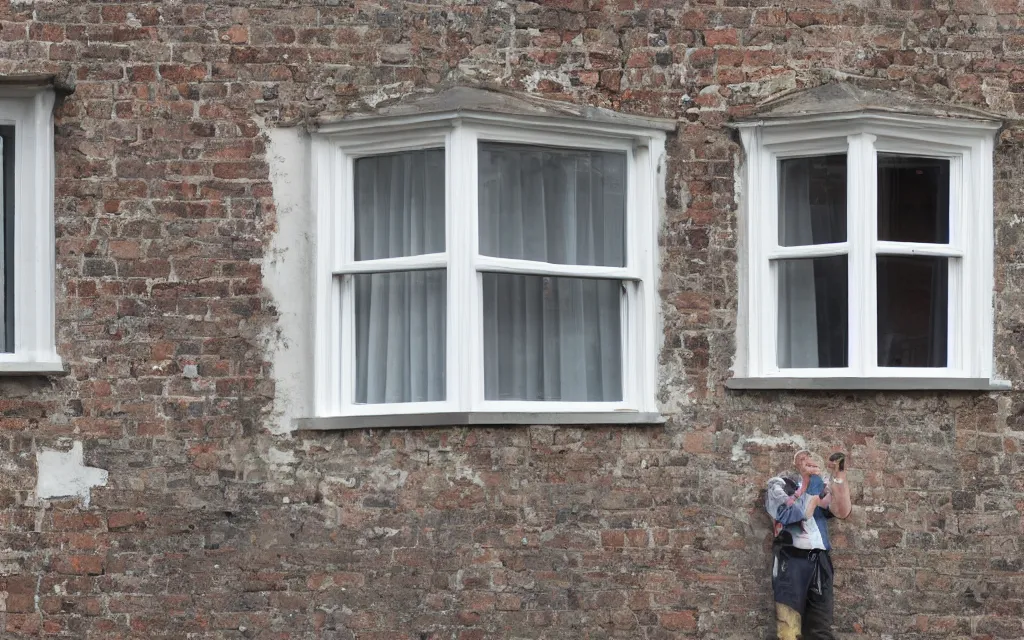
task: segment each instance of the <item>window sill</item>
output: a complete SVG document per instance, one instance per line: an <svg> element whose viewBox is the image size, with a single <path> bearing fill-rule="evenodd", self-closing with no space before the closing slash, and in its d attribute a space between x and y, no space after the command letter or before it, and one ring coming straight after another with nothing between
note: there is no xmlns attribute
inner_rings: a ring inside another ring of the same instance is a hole
<svg viewBox="0 0 1024 640"><path fill-rule="evenodd" d="M913 390L934 391L994 391L1011 389L1010 382L980 378L944 377L880 377L876 378L858 377L768 377L761 378L735 377L726 381L725 387L735 390L820 390L909 391Z"/></svg>
<svg viewBox="0 0 1024 640"><path fill-rule="evenodd" d="M60 375L65 374L64 363L59 359L51 361L30 361L20 360L0 361L0 376L50 375Z"/></svg>
<svg viewBox="0 0 1024 640"><path fill-rule="evenodd" d="M369 416L343 416L295 419L293 423L297 430L317 431L363 429L432 427L437 426L493 426L516 425L609 425L613 424L660 425L666 421L660 414L651 412L617 411L613 412L548 413L536 412L467 412L400 414Z"/></svg>

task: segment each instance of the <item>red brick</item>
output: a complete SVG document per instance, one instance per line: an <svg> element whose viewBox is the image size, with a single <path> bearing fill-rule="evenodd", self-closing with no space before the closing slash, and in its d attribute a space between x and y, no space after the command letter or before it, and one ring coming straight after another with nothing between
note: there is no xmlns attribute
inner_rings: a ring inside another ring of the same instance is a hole
<svg viewBox="0 0 1024 640"><path fill-rule="evenodd" d="M697 628L697 616L695 611L688 610L682 611L663 611L658 613L658 619L661 627L671 631L695 631Z"/></svg>
<svg viewBox="0 0 1024 640"><path fill-rule="evenodd" d="M104 558L102 556L88 555L72 555L68 556L58 556L54 558L53 565L54 569L57 573L73 575L98 575L103 573Z"/></svg>

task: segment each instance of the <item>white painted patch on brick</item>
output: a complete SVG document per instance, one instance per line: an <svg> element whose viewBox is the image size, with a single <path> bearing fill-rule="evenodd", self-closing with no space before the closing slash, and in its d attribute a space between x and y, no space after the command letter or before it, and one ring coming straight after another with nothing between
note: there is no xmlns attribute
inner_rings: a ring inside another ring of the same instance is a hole
<svg viewBox="0 0 1024 640"><path fill-rule="evenodd" d="M108 480L108 471L84 465L83 446L81 442L75 442L69 452L46 450L37 452L37 473L36 498L42 499L72 497L76 496L80 498L84 507L89 507L92 487L105 486Z"/></svg>
<svg viewBox="0 0 1024 640"><path fill-rule="evenodd" d="M272 433L282 435L292 432L292 418L313 416L313 356L312 335L313 265L315 246L309 184L310 166L310 136L298 128L264 128L268 141L267 158L277 217L270 248L262 266L264 284L273 297L279 320L265 337L271 354L275 387L273 417L268 426Z"/></svg>
<svg viewBox="0 0 1024 640"><path fill-rule="evenodd" d="M760 447L773 448L784 446L788 448L793 446L797 449L804 449L808 448L805 440L802 436L796 435L768 436L764 435L759 431L755 431L755 434L746 438L740 438L732 448L732 454L731 459L735 462L750 462L750 455L745 451L746 444L753 444Z"/></svg>
<svg viewBox="0 0 1024 640"><path fill-rule="evenodd" d="M294 452L289 450L284 450L272 447L268 451L268 461L273 465L289 465L297 462Z"/></svg>
<svg viewBox="0 0 1024 640"><path fill-rule="evenodd" d="M394 469L387 469L379 467L370 470L369 476L376 488L383 491L394 491L402 487L405 483L408 477L408 472L404 470Z"/></svg>

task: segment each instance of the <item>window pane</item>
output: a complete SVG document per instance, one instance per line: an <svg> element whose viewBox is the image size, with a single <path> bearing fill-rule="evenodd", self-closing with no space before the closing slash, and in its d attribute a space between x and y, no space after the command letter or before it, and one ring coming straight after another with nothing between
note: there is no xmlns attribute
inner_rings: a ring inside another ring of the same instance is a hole
<svg viewBox="0 0 1024 640"><path fill-rule="evenodd" d="M445 251L445 154L443 149L431 149L362 158L355 161L355 260L364 260L410 256L441 252Z"/></svg>
<svg viewBox="0 0 1024 640"><path fill-rule="evenodd" d="M563 264L617 266L625 266L626 155L619 152L569 150L543 147L488 143L479 145L479 232L480 250L483 255Z"/></svg>
<svg viewBox="0 0 1024 640"><path fill-rule="evenodd" d="M898 156L889 154L878 154L878 236L879 240L945 244L949 242L949 229L950 161L943 159Z"/></svg>
<svg viewBox="0 0 1024 640"><path fill-rule="evenodd" d="M354 275L355 283L356 403L391 403L445 400L446 355L446 270L435 270Z"/></svg>
<svg viewBox="0 0 1024 640"><path fill-rule="evenodd" d="M622 285L620 281L485 273L483 277L484 312L485 396L488 400L615 401L622 400L622 342L621 327Z"/></svg>
<svg viewBox="0 0 1024 640"><path fill-rule="evenodd" d="M948 269L948 257L931 257L879 256L877 260L878 294L878 365L886 367L947 367Z"/></svg>
<svg viewBox="0 0 1024 640"><path fill-rule="evenodd" d="M779 302L778 333L778 367L783 368L823 368L848 366L848 269L846 255L822 258L781 260L777 261Z"/></svg>
<svg viewBox="0 0 1024 640"><path fill-rule="evenodd" d="M785 159L779 163L779 232L778 241L780 246L798 246L844 242L847 236L847 192L847 160L844 154L823 156Z"/></svg>

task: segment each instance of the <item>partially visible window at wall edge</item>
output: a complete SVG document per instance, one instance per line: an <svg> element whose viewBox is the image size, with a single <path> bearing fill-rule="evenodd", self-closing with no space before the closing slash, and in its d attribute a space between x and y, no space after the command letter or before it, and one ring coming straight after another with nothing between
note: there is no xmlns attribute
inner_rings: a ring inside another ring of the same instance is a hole
<svg viewBox="0 0 1024 640"><path fill-rule="evenodd" d="M0 76L0 137L3 143L2 202L2 241L0 245L2 280L0 288L0 316L3 336L0 342L0 375L44 375L63 373L64 367L56 347L55 304L55 235L53 201L55 167L53 110L57 97L66 95L73 89L57 77L46 75Z"/></svg>

